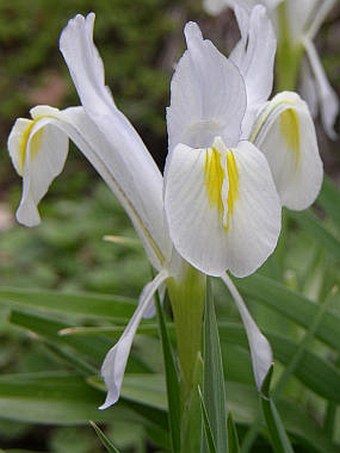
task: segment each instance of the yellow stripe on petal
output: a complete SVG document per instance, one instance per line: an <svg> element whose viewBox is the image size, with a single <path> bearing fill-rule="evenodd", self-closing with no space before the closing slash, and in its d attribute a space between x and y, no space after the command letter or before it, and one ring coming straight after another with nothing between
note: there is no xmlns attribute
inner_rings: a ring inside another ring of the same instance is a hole
<svg viewBox="0 0 340 453"><path fill-rule="evenodd" d="M207 190L208 196L209 201L211 206L216 206L219 213L223 214L222 188L223 182L225 176L225 172L222 166L221 161L221 156L218 150L214 147L208 149L206 153L205 170L205 182Z"/></svg>
<svg viewBox="0 0 340 453"><path fill-rule="evenodd" d="M295 109L289 108L285 110L280 114L280 128L285 141L289 148L294 151L296 158L296 162L298 163L300 156L300 148L301 150L300 144L301 140L300 133L300 124L297 112Z"/></svg>
<svg viewBox="0 0 340 453"><path fill-rule="evenodd" d="M239 192L239 174L235 158L233 152L230 150L228 150L226 155L227 165L228 183L229 181L228 195L227 202L228 206L228 210L226 219L225 224L225 230L228 231L231 217L233 213L235 204L238 198Z"/></svg>
<svg viewBox="0 0 340 453"><path fill-rule="evenodd" d="M20 143L20 148L19 152L20 158L20 174L22 177L26 156L27 147L31 132L36 123L40 118L40 117L31 121L26 130L22 133L22 137ZM34 158L37 154L40 148L43 134L43 129L39 129L34 135L31 140L31 158Z"/></svg>

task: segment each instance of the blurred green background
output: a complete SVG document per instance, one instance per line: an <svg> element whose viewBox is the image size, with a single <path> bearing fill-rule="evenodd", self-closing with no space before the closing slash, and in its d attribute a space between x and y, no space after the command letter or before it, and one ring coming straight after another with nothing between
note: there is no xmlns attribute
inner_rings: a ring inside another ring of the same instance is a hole
<svg viewBox="0 0 340 453"><path fill-rule="evenodd" d="M0 285L5 286L95 291L136 297L149 278L150 269L139 243L128 246L105 242L101 239L107 234L120 235L135 239L135 233L120 206L79 152L72 148L65 170L53 185L47 197L41 204L42 224L37 228L29 230L16 224L14 214L21 196L21 182L12 167L6 149L6 140L12 124L18 116L28 117L29 108L37 104L48 104L61 108L78 104L77 96L58 48L58 38L68 19L79 13L85 14L91 11L96 12L95 40L105 63L107 81L118 105L136 127L161 168L164 164L167 145L165 122L165 108L169 103L169 83L175 63L184 50L183 26L188 19L199 22L205 36L211 39L222 50L228 52L239 37L233 14L229 10L216 18L206 16L199 1L143 0L137 1L119 0L60 0L56 2L44 0L0 0L0 132L1 136L0 179ZM0 421L0 448L16 448L47 449L56 453L70 452L69 445L73 444L72 452L78 453L101 451L94 434L87 428L42 428ZM56 367L46 356L45 351L20 332L8 327L6 320L6 311L2 310L0 329L0 373L36 371ZM330 81L339 94L340 84L340 7L336 7L324 25L317 39L318 47ZM339 142L329 142L318 123L319 140L327 174L336 182L340 182ZM130 436L122 427L119 431L122 445ZM131 451L143 451L143 446L138 446L138 429L135 444ZM297 241L300 248L308 245Z"/></svg>

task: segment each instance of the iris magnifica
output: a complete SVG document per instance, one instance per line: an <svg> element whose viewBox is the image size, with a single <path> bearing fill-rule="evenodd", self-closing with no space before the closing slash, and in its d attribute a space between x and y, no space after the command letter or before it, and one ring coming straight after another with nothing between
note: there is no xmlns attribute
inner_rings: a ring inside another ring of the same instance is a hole
<svg viewBox="0 0 340 453"><path fill-rule="evenodd" d="M281 48L287 59L287 49L295 61L283 62L283 64L293 66L297 63L300 68L298 72L299 78L299 89L303 97L307 102L314 118L320 110L323 126L327 134L331 139L335 139L337 135L334 130L334 126L339 110L339 101L336 93L329 83L313 41L323 22L335 4L337 0L204 0L204 5L207 11L212 14L219 14L227 6L233 7L236 13L238 7L251 9L255 4L264 4L274 24Z"/></svg>
<svg viewBox="0 0 340 453"><path fill-rule="evenodd" d="M245 326L249 342L256 383L259 389L272 361L271 349L266 339L260 332L226 271L240 278L254 272L274 250L280 233L282 204L293 209L304 209L314 201L321 185L322 171L313 124L306 104L295 93L281 93L267 103L272 87L274 54L276 43L274 33L262 7L256 7L250 14L244 9L239 15L239 23L242 37L229 59L222 55L209 40L204 40L198 26L190 21L185 27L187 49L177 65L171 84L171 100L167 115L169 150L163 177L141 139L129 121L117 107L109 90L105 84L103 63L93 42L94 13L84 17L80 15L71 20L61 34L60 47L81 101L81 106L60 110L47 106L38 106L31 110L31 119L17 119L7 143L14 166L23 179L23 194L17 213L17 221L31 227L41 222L37 207L54 178L62 171L67 156L69 138L75 143L119 199L131 219L157 275L142 291L138 306L120 339L107 354L101 371L108 390L103 409L117 401L133 339L142 318L151 312L155 292L170 281L180 282L189 267L204 275L221 277L231 291Z"/></svg>

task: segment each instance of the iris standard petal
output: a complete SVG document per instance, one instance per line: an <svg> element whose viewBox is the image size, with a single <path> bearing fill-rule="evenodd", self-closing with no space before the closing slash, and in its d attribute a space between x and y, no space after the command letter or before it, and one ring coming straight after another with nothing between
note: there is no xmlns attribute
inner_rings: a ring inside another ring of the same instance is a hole
<svg viewBox="0 0 340 453"><path fill-rule="evenodd" d="M245 328L248 340L250 350L253 369L256 384L259 391L261 391L264 380L273 362L273 357L271 347L266 337L262 334L248 310L246 305L234 284L227 274L220 276L229 290L234 300L239 312Z"/></svg>
<svg viewBox="0 0 340 453"><path fill-rule="evenodd" d="M273 251L276 245L281 225L281 210L279 200L268 164L263 154L248 142L241 142L237 148L226 149L221 139L216 139L212 148L196 149L180 144L171 152L166 162L164 203L171 237L178 253L197 269L210 275L220 276L228 269L236 276L246 276L255 271Z"/></svg>
<svg viewBox="0 0 340 453"><path fill-rule="evenodd" d="M211 42L203 39L200 29L194 22L188 22L185 27L185 33L188 49L178 63L171 84L171 99L170 106L167 110L167 121L170 151L180 143L196 148L211 147L215 136L221 136L226 143L235 145L239 139L241 128L241 122L245 112L246 104L246 94L243 80L237 68L217 50Z"/></svg>
<svg viewBox="0 0 340 453"><path fill-rule="evenodd" d="M204 0L203 3L205 10L209 13L213 15L219 14L222 10L228 6L234 8L238 6L240 7L249 9L249 10L258 4L264 5L267 9L273 9L284 0Z"/></svg>
<svg viewBox="0 0 340 453"><path fill-rule="evenodd" d="M129 193L128 198L138 205L138 213L159 248L169 257L171 252L171 248L166 225L164 221L162 194L163 181L162 176L153 159L134 128L128 120L117 108L108 89L105 85L103 63L93 42L94 13L85 17L78 15L70 21L61 34L60 43L60 48L66 62L85 111L88 116L104 136L106 141L111 148L111 153L114 158L120 159L129 170L129 180L126 186Z"/></svg>
<svg viewBox="0 0 340 453"><path fill-rule="evenodd" d="M68 136L74 142L102 177L120 201L131 219L142 241L149 258L153 265L158 269L170 258L171 242L166 242L164 234L164 242L157 242L157 238L153 236L154 229L150 218L146 216L145 205L140 205L140 194L135 195L136 188L129 184L134 177L135 168L130 168L120 154L115 151L102 133L88 116L82 107L74 107L61 111L45 106L32 109L33 121L19 120L14 127L9 139L9 148L13 159L20 168L24 154L23 196L18 213L19 220L23 223L31 225L39 223L40 218L37 209L37 205L47 190L50 183L62 171L68 148ZM143 187L139 188L143 196ZM162 228L162 223L155 226ZM148 210L155 209L150 205ZM161 209L160 215L164 216Z"/></svg>
<svg viewBox="0 0 340 453"><path fill-rule="evenodd" d="M278 192L280 196L282 205L294 210L300 210L305 209L313 203L319 192L322 183L323 173L323 167L319 152L314 124L307 105L296 93L288 92L282 92L274 97L267 105L259 116L252 133L251 140L265 155L270 166Z"/></svg>
<svg viewBox="0 0 340 453"><path fill-rule="evenodd" d="M311 40L313 40L318 32L322 24L332 9L335 5L337 0L317 0L317 5L312 16L312 20L310 22L309 27L305 34Z"/></svg>
<svg viewBox="0 0 340 453"><path fill-rule="evenodd" d="M257 5L249 12L243 8L235 7L235 12L241 35L241 39L229 57L236 65L239 69L246 85L247 95L247 109L254 105L256 105L266 101L271 93L273 84L273 77L274 61L277 43L274 31L270 20L266 13L265 7L261 5Z"/></svg>
<svg viewBox="0 0 340 453"><path fill-rule="evenodd" d="M304 45L315 80L318 91L318 96L320 107L321 117L324 129L329 137L334 140L338 137L334 129L334 125L339 111L339 100L336 93L330 84L321 63L314 44L310 40L306 39L304 41Z"/></svg>
<svg viewBox="0 0 340 453"><path fill-rule="evenodd" d="M157 290L168 277L168 273L163 269L151 282L147 284L141 293L138 306L134 314L131 318L127 326L116 345L107 353L101 369L101 373L104 379L108 393L104 404L98 409L106 409L117 401L119 397L124 374L134 337L144 314L148 312L153 301L153 296Z"/></svg>

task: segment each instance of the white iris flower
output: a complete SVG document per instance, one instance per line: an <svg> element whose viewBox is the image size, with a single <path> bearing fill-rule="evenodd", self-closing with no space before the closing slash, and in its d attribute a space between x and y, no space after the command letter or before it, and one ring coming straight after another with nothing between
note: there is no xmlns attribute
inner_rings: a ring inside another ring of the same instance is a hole
<svg viewBox="0 0 340 453"><path fill-rule="evenodd" d="M255 271L275 249L280 229L282 204L302 198L297 208L305 207L313 201L318 191L311 196L301 194L321 185L322 169L313 182L308 181L308 168L322 167L312 161L318 157L313 125L304 103L294 94L284 94L266 103L271 90L275 41L274 37L264 52L257 47L263 42L262 31L270 27L262 10L256 13L266 27L262 28L255 19L245 21L241 30L247 41L242 41L234 53L232 62L219 53L210 41L204 40L197 25L189 22L185 28L188 49L179 62L171 84L171 104L168 110L169 151L164 179L141 139L129 121L118 109L105 83L103 63L93 42L94 14L75 16L61 33L60 46L82 104L61 111L45 105L31 109L32 120L17 119L7 143L14 166L23 179L23 194L17 214L18 221L31 227L41 222L37 207L54 178L62 171L67 156L69 138L77 145L119 199L131 219L152 264L159 274L142 291L137 309L117 344L108 352L101 369L108 391L104 409L117 401L133 339L141 319L150 312L155 292L170 278L180 279L182 271L189 263L204 273L221 277L231 291L245 326L249 342L256 381L259 389L272 361L270 346L255 324L239 294L226 274L228 270L236 276L245 276ZM316 177L312 170L309 178Z"/></svg>
<svg viewBox="0 0 340 453"><path fill-rule="evenodd" d="M266 7L276 29L278 38L282 45L290 45L297 53L301 48L305 54L301 62L300 79L300 90L303 97L307 102L314 118L319 110L325 131L331 139L335 139L337 135L334 130L334 126L339 110L339 101L336 93L329 83L313 41L323 22L335 4L337 0L204 0L204 7L210 14L218 14L227 6L234 8L235 12L239 6L250 10L255 4L261 4ZM280 16L285 15L284 21Z"/></svg>

